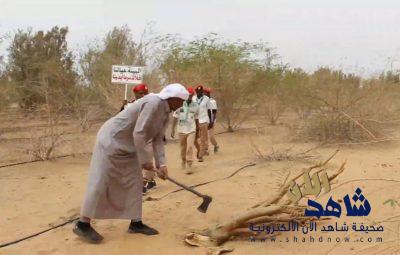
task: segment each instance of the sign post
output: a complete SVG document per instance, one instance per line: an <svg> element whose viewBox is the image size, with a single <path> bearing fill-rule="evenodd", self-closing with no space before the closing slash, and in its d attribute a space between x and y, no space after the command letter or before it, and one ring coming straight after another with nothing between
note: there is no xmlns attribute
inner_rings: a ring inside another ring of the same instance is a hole
<svg viewBox="0 0 400 255"><path fill-rule="evenodd" d="M128 86L129 85L133 85L142 83L143 75L143 67L132 66L122 65L112 65L111 83L116 84L125 84L125 94L124 99L127 100Z"/></svg>
<svg viewBox="0 0 400 255"><path fill-rule="evenodd" d="M128 88L128 84L125 84L125 95L124 100L127 100L127 94Z"/></svg>

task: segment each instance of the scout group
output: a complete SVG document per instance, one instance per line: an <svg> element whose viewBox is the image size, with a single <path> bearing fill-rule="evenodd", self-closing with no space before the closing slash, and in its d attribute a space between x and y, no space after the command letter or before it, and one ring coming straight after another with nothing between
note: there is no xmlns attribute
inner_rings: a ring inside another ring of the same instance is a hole
<svg viewBox="0 0 400 255"><path fill-rule="evenodd" d="M104 239L91 225L91 219L122 219L131 220L127 233L138 233L146 235L157 235L158 231L142 222L142 194L155 187L155 174L164 181L168 175L164 148L166 139L165 134L171 112L173 117L171 137L175 138L175 129L177 129L180 142L181 165L186 174L192 174L195 156L199 162L203 162L205 157L209 155L208 146L209 138L216 154L219 148L214 136L214 127L217 111L216 101L211 97L211 90L200 85L195 88L186 88L180 84L176 83L165 86L159 93L149 93L148 88L145 84L136 85L133 89L136 98L130 102L125 101L119 113L105 122L98 132L92 157L90 167L87 190L85 195L80 218L74 226L73 232L86 241L92 243L99 243Z"/></svg>

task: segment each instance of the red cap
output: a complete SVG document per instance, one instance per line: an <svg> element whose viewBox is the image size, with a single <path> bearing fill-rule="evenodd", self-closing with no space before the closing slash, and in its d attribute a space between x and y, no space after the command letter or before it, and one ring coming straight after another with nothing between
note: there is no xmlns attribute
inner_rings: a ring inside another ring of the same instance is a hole
<svg viewBox="0 0 400 255"><path fill-rule="evenodd" d="M146 84L139 84L133 87L133 91L134 93L145 92L147 93L148 92L148 88Z"/></svg>
<svg viewBox="0 0 400 255"><path fill-rule="evenodd" d="M194 95L195 91L192 87L188 87L187 89L190 95Z"/></svg>
<svg viewBox="0 0 400 255"><path fill-rule="evenodd" d="M211 93L211 88L204 88L204 92L209 93Z"/></svg>

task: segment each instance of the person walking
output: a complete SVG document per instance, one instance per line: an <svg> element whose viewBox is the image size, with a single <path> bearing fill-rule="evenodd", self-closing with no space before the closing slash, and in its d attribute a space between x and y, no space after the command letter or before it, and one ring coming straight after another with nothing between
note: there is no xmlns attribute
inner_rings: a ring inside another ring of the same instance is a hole
<svg viewBox="0 0 400 255"><path fill-rule="evenodd" d="M181 160L182 169L186 169L186 174L193 174L192 170L194 147L196 136L196 129L198 128L199 124L198 120L199 110L197 103L193 102L192 98L194 94L194 89L190 87L188 89L189 94L189 98L184 102L182 107L176 110L173 115L173 123L172 127L171 136L173 139L175 136L175 130L177 125L180 143L180 148Z"/></svg>
<svg viewBox="0 0 400 255"><path fill-rule="evenodd" d="M195 90L196 94L193 98L193 102L197 103L199 110L199 117L198 115L199 125L197 132L196 147L198 151L198 162L204 162L204 156L209 155L208 148L208 128L211 117L211 112L209 109L209 97L204 94L204 88L202 85L198 85Z"/></svg>
<svg viewBox="0 0 400 255"><path fill-rule="evenodd" d="M215 99L211 97L211 88L205 88L204 91L205 95L209 97L210 98L209 103L209 110L211 111L211 115L210 122L208 128L208 133L209 139L211 143L214 147L214 153L217 153L219 149L219 146L215 138L214 128L217 114L218 107L217 109L217 103Z"/></svg>

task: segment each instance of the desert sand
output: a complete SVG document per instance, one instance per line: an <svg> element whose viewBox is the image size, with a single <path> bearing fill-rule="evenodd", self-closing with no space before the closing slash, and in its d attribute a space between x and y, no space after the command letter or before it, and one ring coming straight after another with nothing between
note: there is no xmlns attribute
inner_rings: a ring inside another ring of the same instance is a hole
<svg viewBox="0 0 400 255"><path fill-rule="evenodd" d="M169 171L169 175L189 185L226 177L244 165L253 162L254 166L245 168L232 177L200 186L198 190L213 197L213 201L205 215L195 210L202 201L190 193L183 191L167 194L177 189L174 184L157 179L157 188L144 196L144 222L160 230L160 235L151 237L126 233L129 222L117 220L96 220L93 225L105 238L103 243L95 245L85 243L72 233L73 224L69 224L24 241L0 249L0 254L35 254L42 255L75 254L142 254L171 254L175 255L192 254L206 254L206 249L202 247L191 247L183 242L186 233L207 228L226 220L270 196L276 192L283 175L289 171L298 171L314 162L322 160L336 150L337 145L329 145L317 148L311 152L312 158L308 159L274 161L260 160L255 156L249 141L254 140L268 152L272 146L276 148L287 148L293 146L293 150L301 151L316 146L311 142L300 142L292 137L285 118L283 122L273 126L251 123L245 128L232 133L222 133L217 136L221 149L217 155L211 154L203 163L195 162L195 174L187 175L180 169L179 144L175 141L169 141L166 147ZM400 142L379 143L341 146L339 152L330 164L333 169L346 160L346 170L332 184L332 191L328 194L322 194L318 201L326 201L331 195L335 198L339 198L346 194L352 195L358 186L362 189L372 208L370 215L357 220L369 224L380 222L386 229L380 235L384 242L356 242L362 233L351 233L352 242L347 243L274 242L251 242L247 239L231 240L223 245L235 249L230 254L400 254L400 205L382 204L389 199L400 200ZM43 230L77 216L81 205L86 187L90 155L77 155L44 162L36 162L0 168L0 244L6 243ZM91 150L98 125L81 139L75 139L75 143L65 147L66 153ZM13 161L11 155L20 155L20 161L27 156L10 146L11 142L3 141L1 145L1 160L4 165ZM26 135L20 130L15 129L2 136L11 139ZM280 238L293 238L293 232L281 233ZM347 235L339 232L333 235L342 239ZM376 234L370 233L369 237L375 238ZM370 179L361 181L350 181L358 179Z"/></svg>

